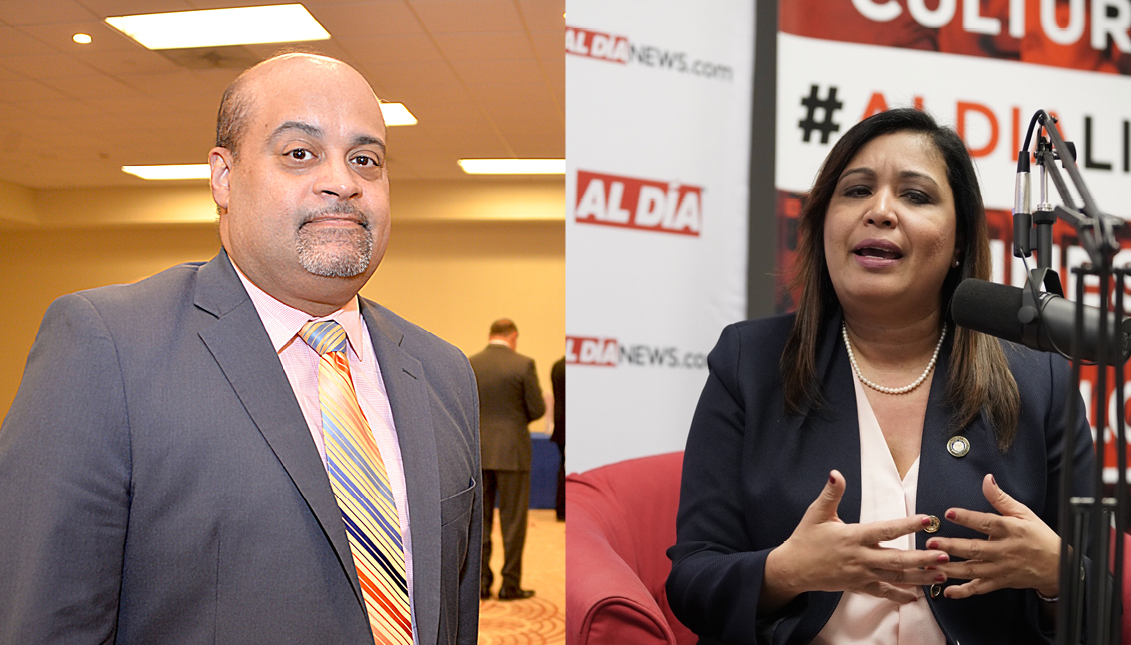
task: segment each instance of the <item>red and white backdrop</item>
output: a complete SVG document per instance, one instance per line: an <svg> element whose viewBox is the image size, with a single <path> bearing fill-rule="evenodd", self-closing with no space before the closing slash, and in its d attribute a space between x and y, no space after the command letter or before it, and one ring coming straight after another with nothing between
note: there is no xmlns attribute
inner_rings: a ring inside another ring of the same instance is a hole
<svg viewBox="0 0 1131 645"><path fill-rule="evenodd" d="M682 449L698 395L706 378L706 356L724 325L744 317L746 306L746 256L750 122L754 26L753 3L743 0L690 3L685 0L568 0L566 18L567 176L566 183L567 333L566 350L570 428L567 470L580 471L629 458Z"/></svg>
<svg viewBox="0 0 1131 645"><path fill-rule="evenodd" d="M801 194L810 186L822 161L839 135L861 119L887 107L918 106L956 128L965 139L978 167L993 240L994 281L1020 286L1026 280L1023 266L1011 256L1013 187L1016 156L1033 112L1042 108L1058 117L1062 135L1076 144L1082 175L1102 210L1126 218L1131 212L1131 105L1131 2L1116 0L783 0L779 6L776 168L779 270L786 271L792 259ZM1056 224L1052 267L1058 270L1070 299L1099 304L1098 284L1077 295L1070 270L1088 259L1070 226ZM1087 368L1081 387L1094 428L1094 368ZM1131 388L1120 399L1110 384L1103 398L1111 420L1126 404ZM776 296L779 310L790 309L793 298L781 283ZM1124 235L1117 265L1131 262L1131 237ZM1050 181L1054 204L1061 203Z"/></svg>

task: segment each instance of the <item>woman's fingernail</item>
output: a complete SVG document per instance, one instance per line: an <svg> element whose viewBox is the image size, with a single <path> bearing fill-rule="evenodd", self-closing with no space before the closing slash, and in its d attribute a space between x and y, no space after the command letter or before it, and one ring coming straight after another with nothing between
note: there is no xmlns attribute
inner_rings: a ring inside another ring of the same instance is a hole
<svg viewBox="0 0 1131 645"><path fill-rule="evenodd" d="M945 563L949 562L949 556L946 554L941 554L937 557L937 561L940 563Z"/></svg>
<svg viewBox="0 0 1131 645"><path fill-rule="evenodd" d="M946 581L946 576L942 574L940 574L935 577L935 582L937 583L941 583Z"/></svg>
<svg viewBox="0 0 1131 645"><path fill-rule="evenodd" d="M992 474L990 476L991 482L996 488L997 486L996 480Z"/></svg>
<svg viewBox="0 0 1131 645"><path fill-rule="evenodd" d="M835 476L834 476L830 474L829 481L830 484L835 484Z"/></svg>
<svg viewBox="0 0 1131 645"><path fill-rule="evenodd" d="M924 527L929 526L931 523L931 519L927 516L925 516L921 518L921 522Z"/></svg>
<svg viewBox="0 0 1131 645"><path fill-rule="evenodd" d="M937 548L937 541L931 540L926 543L926 547L929 549L933 549Z"/></svg>
<svg viewBox="0 0 1131 645"><path fill-rule="evenodd" d="M954 520L956 517L956 512L953 510L948 510L945 515L946 518L950 520Z"/></svg>

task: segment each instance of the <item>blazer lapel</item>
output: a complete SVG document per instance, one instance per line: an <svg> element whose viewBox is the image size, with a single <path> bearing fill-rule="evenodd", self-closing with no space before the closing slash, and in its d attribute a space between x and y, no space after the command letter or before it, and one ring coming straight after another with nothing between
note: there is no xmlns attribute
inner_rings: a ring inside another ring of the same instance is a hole
<svg viewBox="0 0 1131 645"><path fill-rule="evenodd" d="M193 304L217 317L216 323L199 333L256 426L317 518L334 549L360 603L363 599L341 517L341 512L330 486L327 474L295 396L256 310L224 251L200 269Z"/></svg>
<svg viewBox="0 0 1131 645"><path fill-rule="evenodd" d="M813 453L813 463L821 472L809 472L810 476L825 478L831 468L837 468L846 479L846 490L837 509L838 517L846 523L859 523L861 496L861 475L859 429L856 397L852 379L851 368L841 334L842 314L838 308L827 323L818 348L816 373L821 382L824 405L817 409L809 408L802 414L790 419L791 431L803 436L809 452ZM842 592L813 593L806 622L794 635L798 642L807 642L816 637L836 608Z"/></svg>
<svg viewBox="0 0 1131 645"><path fill-rule="evenodd" d="M822 451L832 459L834 465L846 479L847 489L838 508L838 515L846 523L859 522L861 499L859 426L856 401L850 365L840 332L842 317L839 309L827 323L818 348L816 373L821 382L824 405L819 409L807 408L801 414L790 417L790 432L797 436L802 433L820 438ZM817 474L827 476L826 471Z"/></svg>
<svg viewBox="0 0 1131 645"><path fill-rule="evenodd" d="M405 335L377 306L361 298L361 310L367 324L390 403L402 458L410 520L414 594L412 600L417 635L422 645L433 645L439 628L439 603L441 547L439 469L428 390L424 369L420 361L400 347Z"/></svg>

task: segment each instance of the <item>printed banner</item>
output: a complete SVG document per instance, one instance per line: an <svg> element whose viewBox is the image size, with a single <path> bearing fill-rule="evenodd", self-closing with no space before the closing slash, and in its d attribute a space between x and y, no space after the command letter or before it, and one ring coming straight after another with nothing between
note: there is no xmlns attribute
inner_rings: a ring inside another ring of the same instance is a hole
<svg viewBox="0 0 1131 645"><path fill-rule="evenodd" d="M991 232L995 282L1023 286L1027 274L1020 260L1012 256L1012 209L1016 159L1032 115L1042 108L1057 118L1061 134L1075 145L1082 176L1102 211L1128 219L1131 209L1125 200L1131 193L1131 49L1131 5L1113 0L984 0L980 2L897 0L782 0L779 20L777 110L778 265L780 277L789 269L796 244L796 220L804 194L838 136L860 120L886 108L911 106L931 112L940 122L953 126L966 141L978 169ZM1079 295L1070 271L1089 260L1070 225L1056 223L1051 267L1059 272L1067 297L1097 307L1101 298L1095 280ZM1085 368L1082 388L1094 434L1096 368ZM1125 410L1129 391L1119 400L1110 381L1102 399L1111 421L1119 408ZM779 282L776 307L783 311L793 307L793 295ZM1131 231L1120 234L1123 249L1115 264L1131 262ZM1050 181L1050 202L1062 203ZM1115 454L1109 449L1106 466L1115 467ZM1038 202L1034 169L1033 205ZM1104 472L1112 480L1113 467Z"/></svg>
<svg viewBox="0 0 1131 645"><path fill-rule="evenodd" d="M566 225L567 282L566 347L570 432L567 469L572 472L641 456L683 449L692 414L707 375L706 357L724 326L745 316L750 121L754 25L753 2L722 0L691 5L681 0L602 2L595 0L570 0L567 4L566 61L567 136Z"/></svg>

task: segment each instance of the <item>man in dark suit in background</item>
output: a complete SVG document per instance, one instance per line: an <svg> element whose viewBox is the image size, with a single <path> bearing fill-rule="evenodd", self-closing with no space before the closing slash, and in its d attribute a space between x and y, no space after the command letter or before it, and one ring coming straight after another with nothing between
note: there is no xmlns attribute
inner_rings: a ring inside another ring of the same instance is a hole
<svg viewBox="0 0 1131 645"><path fill-rule="evenodd" d="M359 72L330 57L292 54L271 58L242 74L224 94L209 162L223 248L213 261L177 266L138 283L101 288L61 297L47 309L17 395L0 431L0 643L208 643L473 645L477 642L480 512L477 394L470 365L456 348L357 294L383 258L390 230L385 124L374 92Z"/></svg>
<svg viewBox="0 0 1131 645"><path fill-rule="evenodd" d="M545 405L537 376L534 360L515 352L518 334L515 324L510 319L500 319L491 324L488 347L469 358L477 380L480 403L480 423L483 477L483 531L480 597L488 599L493 578L490 566L492 521L497 490L504 550L503 580L498 595L500 600L524 599L535 593L521 588L521 562L527 528L532 450L528 424L544 415Z"/></svg>
<svg viewBox="0 0 1131 645"><path fill-rule="evenodd" d="M558 446L561 457L561 461L558 473L555 509L558 521L565 521L565 491L564 487L565 469L565 456L566 434L565 417L566 405L565 401L566 375L565 357L564 356L553 364L550 375L554 404L553 412L554 420L553 429L550 440Z"/></svg>

